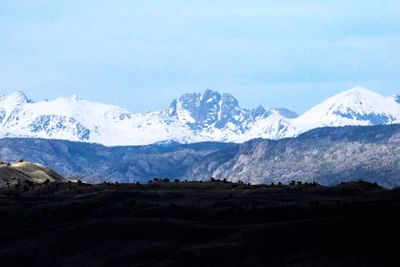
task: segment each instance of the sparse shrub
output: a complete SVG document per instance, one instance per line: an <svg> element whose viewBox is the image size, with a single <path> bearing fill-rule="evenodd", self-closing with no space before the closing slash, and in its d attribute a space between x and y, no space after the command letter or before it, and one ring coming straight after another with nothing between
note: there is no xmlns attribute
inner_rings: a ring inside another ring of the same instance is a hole
<svg viewBox="0 0 400 267"><path fill-rule="evenodd" d="M174 181L175 183L179 183L181 181L179 179L175 179Z"/></svg>
<svg viewBox="0 0 400 267"><path fill-rule="evenodd" d="M11 165L10 161L9 163L8 161L7 166L10 167Z"/></svg>
<svg viewBox="0 0 400 267"><path fill-rule="evenodd" d="M171 181L167 178L166 178L162 180L164 181L162 182L168 183Z"/></svg>
<svg viewBox="0 0 400 267"><path fill-rule="evenodd" d="M25 160L21 159L17 162L21 163L24 162L24 161Z"/></svg>

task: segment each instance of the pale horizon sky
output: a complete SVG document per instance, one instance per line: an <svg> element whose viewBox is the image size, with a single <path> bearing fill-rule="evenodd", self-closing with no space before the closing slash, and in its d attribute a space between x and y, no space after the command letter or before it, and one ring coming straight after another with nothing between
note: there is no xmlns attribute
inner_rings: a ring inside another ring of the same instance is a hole
<svg viewBox="0 0 400 267"><path fill-rule="evenodd" d="M266 107L285 107L301 113L330 96L355 86L362 86L387 96L400 93L400 1L311 1L254 1L201 0L195 1L108 1L102 0L60 1L40 0L22 1L0 1L0 94L8 94L16 90L22 90L33 100L53 99L59 96L69 96L74 94L84 99L117 105L133 112L143 112L165 109L174 98L186 92L202 92L207 88L221 92L228 92L234 95L243 107L251 108L261 104Z"/></svg>

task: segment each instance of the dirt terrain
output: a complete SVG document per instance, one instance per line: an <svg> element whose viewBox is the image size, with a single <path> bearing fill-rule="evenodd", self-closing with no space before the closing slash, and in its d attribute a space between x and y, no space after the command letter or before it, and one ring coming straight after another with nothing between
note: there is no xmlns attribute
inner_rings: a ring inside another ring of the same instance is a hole
<svg viewBox="0 0 400 267"><path fill-rule="evenodd" d="M400 266L400 257L397 244L400 239L400 193L399 189L387 190L373 184L359 182L343 184L328 188L317 185L259 186L214 181L210 182L154 182L150 184L112 184L90 185L70 182L58 183L29 184L28 189L21 187L0 188L0 266L310 266Z"/></svg>
<svg viewBox="0 0 400 267"><path fill-rule="evenodd" d="M33 163L21 161L21 162L12 163L0 162L0 188L5 187L9 188L22 187L27 191L29 187L35 184L55 182L67 182L68 180L57 173L51 169L42 165L38 163Z"/></svg>

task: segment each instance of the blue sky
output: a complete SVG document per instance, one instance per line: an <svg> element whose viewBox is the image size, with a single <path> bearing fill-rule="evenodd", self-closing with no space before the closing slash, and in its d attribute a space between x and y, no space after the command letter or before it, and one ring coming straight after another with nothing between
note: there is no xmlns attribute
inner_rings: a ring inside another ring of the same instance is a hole
<svg viewBox="0 0 400 267"><path fill-rule="evenodd" d="M143 112L163 109L176 97L186 92L200 92L208 88L231 93L236 96L243 107L254 107L261 104L267 107L287 107L300 113L329 96L350 87L360 85L387 95L400 93L400 1L348 1L265 1L202 0L190 1L144 1L100 0L92 1L40 0L12 1L0 0L0 94L6 94L16 90L23 90L27 95L35 100L75 94L82 98L119 105L131 111Z"/></svg>

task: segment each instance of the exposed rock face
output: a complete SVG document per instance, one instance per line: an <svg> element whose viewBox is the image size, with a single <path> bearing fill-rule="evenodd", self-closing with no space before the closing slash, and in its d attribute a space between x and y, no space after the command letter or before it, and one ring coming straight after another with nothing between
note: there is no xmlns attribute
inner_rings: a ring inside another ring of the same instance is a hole
<svg viewBox="0 0 400 267"><path fill-rule="evenodd" d="M254 184L277 182L288 183L292 180L297 180L305 182L311 182L315 181L327 185L333 185L344 181L361 180L376 182L387 187L400 186L400 125L391 126L357 127L322 128L313 130L296 138L277 140L264 140L258 139L247 142L240 146L238 153L230 160L210 170L209 175L221 179L236 181L240 180ZM201 179L194 174L195 179ZM203 165L202 169L208 170Z"/></svg>
<svg viewBox="0 0 400 267"><path fill-rule="evenodd" d="M229 128L237 134L241 134L245 133L248 127L257 120L267 117L272 113L261 106L252 110L245 109L240 107L237 99L230 94L226 93L221 94L217 92L207 89L203 94L193 93L189 94L185 94L179 98L174 100L167 111L167 115L176 118L183 123L188 124L192 130L201 130L214 128L217 129L222 129Z"/></svg>

